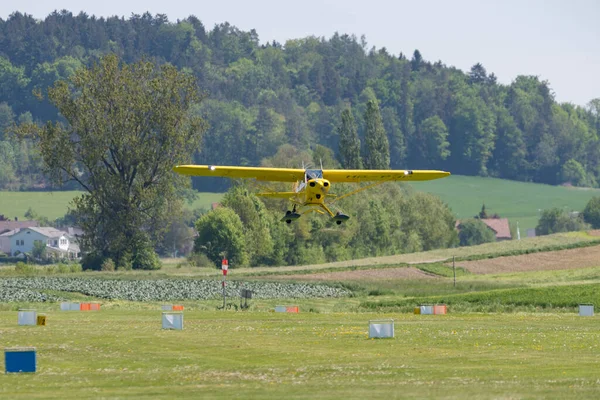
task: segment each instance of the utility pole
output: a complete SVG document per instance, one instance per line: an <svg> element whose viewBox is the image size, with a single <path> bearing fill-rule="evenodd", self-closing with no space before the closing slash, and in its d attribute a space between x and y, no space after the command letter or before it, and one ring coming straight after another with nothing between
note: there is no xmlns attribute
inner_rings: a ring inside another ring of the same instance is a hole
<svg viewBox="0 0 600 400"><path fill-rule="evenodd" d="M456 278L455 261L455 256L453 256L453 267L454 283L454 287L456 287Z"/></svg>

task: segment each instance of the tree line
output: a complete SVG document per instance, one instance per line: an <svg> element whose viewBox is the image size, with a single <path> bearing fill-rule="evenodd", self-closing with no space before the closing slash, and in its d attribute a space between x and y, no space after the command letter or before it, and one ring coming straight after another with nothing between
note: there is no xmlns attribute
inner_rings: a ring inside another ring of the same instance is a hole
<svg viewBox="0 0 600 400"><path fill-rule="evenodd" d="M172 23L163 15L148 14L103 18L61 11L52 13L40 21L19 12L0 22L0 189L43 189L55 186L43 173L39 152L30 142L14 140L5 133L13 123L57 121L61 119L56 108L48 99L47 90L55 81L69 77L81 66L90 66L106 54L115 53L128 64L145 58L160 65L168 63L195 77L206 94L206 100L193 106L191 113L207 120L208 128L200 144L194 149L194 163L258 165L266 158L272 157L282 145L289 144L301 150L314 151L317 145L330 149L343 166L444 169L456 174L490 176L515 180L597 187L600 176L600 99L592 99L586 107L556 102L550 84L534 76L519 76L509 85L499 84L495 75L478 63L465 72L439 62L427 61L417 49L410 55L389 53L385 48L369 48L365 38L337 33L330 38L309 37L289 40L285 43L260 43L257 31L244 32L225 22L208 29L194 15ZM194 179L194 188L204 191L219 191L228 188L228 181ZM356 136L344 137L341 130L354 124Z"/></svg>
<svg viewBox="0 0 600 400"><path fill-rule="evenodd" d="M454 226L455 218L450 209L438 198L430 194L417 192L397 184L387 184L377 189L344 199L342 206L352 217L346 224L338 226L328 218L313 214L306 215L290 225L280 222L284 208L259 198L245 186L232 187L225 195L221 207L205 214L198 219L195 225L198 234L194 246L194 253L204 255L207 265L219 265L222 257L227 257L233 267L269 265L300 265L421 251L454 246L459 242Z"/></svg>

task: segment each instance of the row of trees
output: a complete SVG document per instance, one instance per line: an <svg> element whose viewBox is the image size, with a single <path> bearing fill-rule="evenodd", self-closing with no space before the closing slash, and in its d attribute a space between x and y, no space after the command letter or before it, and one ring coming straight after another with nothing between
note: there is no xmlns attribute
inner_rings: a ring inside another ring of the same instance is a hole
<svg viewBox="0 0 600 400"><path fill-rule="evenodd" d="M220 265L221 258L226 255L234 266L283 265L309 264L373 256L379 256L449 247L457 244L457 236L454 226L454 218L449 208L436 197L428 194L415 192L395 184L389 184L376 191L365 192L359 196L352 196L344 200L344 210L353 217L342 226L337 226L328 218L313 214L305 215L290 226L280 221L285 206L275 202L271 204L257 197L243 185L230 189L224 198L221 207L202 216L196 223L198 234L193 251L206 255L213 262Z"/></svg>
<svg viewBox="0 0 600 400"><path fill-rule="evenodd" d="M209 30L194 16L172 23L163 15L133 15L129 18L96 18L83 13L76 15L64 11L52 13L41 22L21 13L14 13L6 20L0 20L0 154L0 188L35 188L50 184L41 172L35 148L24 144L17 145L5 136L5 128L14 122L58 120L57 110L45 97L47 87L57 80L70 76L81 65L90 65L104 54L115 53L128 63L146 57L159 64L169 63L197 78L209 98L193 107L193 113L206 119L209 127L201 143L195 149L194 162L245 165L258 165L285 143L307 151L318 144L332 150L343 166L358 165L357 150L365 167L446 169L456 174L479 175L556 184L568 182L582 186L597 186L600 175L600 99L592 100L586 108L555 102L549 83L532 76L519 76L509 85L503 85L479 63L466 72L436 62L426 61L417 49L411 56L390 54L385 48L368 48L365 38L336 34L329 39L310 37L279 43L260 44L256 31L244 32L224 22ZM194 180L194 187L201 190L225 190L228 182ZM362 145L354 137L343 137L340 127L348 130L350 114L354 119L356 134ZM372 148L384 156L373 158ZM374 116L374 103L378 105L379 117Z"/></svg>

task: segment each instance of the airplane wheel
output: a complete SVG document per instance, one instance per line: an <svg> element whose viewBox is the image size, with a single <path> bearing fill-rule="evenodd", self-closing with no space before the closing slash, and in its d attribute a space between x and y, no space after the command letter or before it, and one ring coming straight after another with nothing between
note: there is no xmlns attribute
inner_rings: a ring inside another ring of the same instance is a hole
<svg viewBox="0 0 600 400"><path fill-rule="evenodd" d="M336 221L337 226L338 225L341 225L343 223L341 222L343 221L340 220Z"/></svg>
<svg viewBox="0 0 600 400"><path fill-rule="evenodd" d="M287 219L286 222L288 224L289 224L293 221L291 219Z"/></svg>

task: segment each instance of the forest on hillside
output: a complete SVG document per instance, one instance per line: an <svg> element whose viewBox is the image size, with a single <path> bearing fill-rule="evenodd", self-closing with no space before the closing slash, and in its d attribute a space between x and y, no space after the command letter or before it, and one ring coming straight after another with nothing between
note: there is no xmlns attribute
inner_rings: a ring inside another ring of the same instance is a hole
<svg viewBox="0 0 600 400"><path fill-rule="evenodd" d="M339 131L343 111L350 108L364 152L366 108L372 99L378 104L389 145L389 168L444 169L456 174L490 176L515 180L597 187L600 180L600 99L591 99L586 107L556 103L549 83L534 76L519 76L509 85L499 84L495 75L478 63L465 72L438 62L427 61L417 49L410 54L391 54L384 48L369 48L366 39L340 33L329 38L309 37L290 40L285 43L261 43L257 31L244 32L225 22L209 30L194 16L171 23L165 15L149 14L104 18L60 10L39 21L27 14L15 13L5 20L0 19L0 189L19 190L48 189L52 186L43 174L39 155L30 142L15 140L8 132L13 123L29 121L43 123L60 119L45 93L56 80L68 78L81 65L90 66L103 55L115 53L126 63L145 58L159 64L170 63L196 77L206 98L192 109L208 121L209 127L195 156L195 162L203 164L259 165L286 144L303 151L327 153L329 148L336 157L324 161L324 167L335 167L340 159ZM228 182L196 180L193 186L202 191L226 190Z"/></svg>

